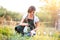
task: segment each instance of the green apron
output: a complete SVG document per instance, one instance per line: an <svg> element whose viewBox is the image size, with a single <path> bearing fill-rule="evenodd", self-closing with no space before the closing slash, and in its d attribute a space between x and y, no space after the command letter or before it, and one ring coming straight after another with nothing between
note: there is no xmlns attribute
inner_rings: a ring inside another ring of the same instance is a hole
<svg viewBox="0 0 60 40"><path fill-rule="evenodd" d="M28 26L30 29L31 30L35 29L34 20L34 16L33 19L29 19L26 17L24 21L24 23L28 23L30 25Z"/></svg>

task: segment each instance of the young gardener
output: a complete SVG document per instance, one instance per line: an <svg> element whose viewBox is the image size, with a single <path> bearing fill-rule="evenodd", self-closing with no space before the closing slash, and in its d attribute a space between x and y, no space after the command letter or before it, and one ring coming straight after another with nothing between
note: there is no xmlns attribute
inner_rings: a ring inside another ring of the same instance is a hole
<svg viewBox="0 0 60 40"><path fill-rule="evenodd" d="M37 29L38 29L39 25L39 21L38 17L34 15L35 11L36 10L34 6L30 6L28 10L28 14L25 14L22 19L19 25L20 26L15 27L15 29L18 33L22 33L24 36L24 31L23 31L25 27L26 26L30 28L30 31L29 31L32 36L33 32L34 34Z"/></svg>

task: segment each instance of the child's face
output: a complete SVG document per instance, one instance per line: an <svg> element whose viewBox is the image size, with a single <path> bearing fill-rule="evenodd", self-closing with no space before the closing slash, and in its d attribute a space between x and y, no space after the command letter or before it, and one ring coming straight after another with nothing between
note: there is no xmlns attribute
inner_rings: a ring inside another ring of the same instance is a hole
<svg viewBox="0 0 60 40"><path fill-rule="evenodd" d="M29 14L34 15L35 11L33 11Z"/></svg>

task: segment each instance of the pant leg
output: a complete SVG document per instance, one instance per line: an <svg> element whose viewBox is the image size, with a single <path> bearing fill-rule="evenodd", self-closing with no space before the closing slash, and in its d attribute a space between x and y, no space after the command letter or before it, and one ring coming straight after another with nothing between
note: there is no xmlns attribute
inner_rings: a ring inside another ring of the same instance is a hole
<svg viewBox="0 0 60 40"><path fill-rule="evenodd" d="M24 28L24 26L21 26L19 25L15 27L15 32L16 30L18 34L19 33L24 34L23 30Z"/></svg>

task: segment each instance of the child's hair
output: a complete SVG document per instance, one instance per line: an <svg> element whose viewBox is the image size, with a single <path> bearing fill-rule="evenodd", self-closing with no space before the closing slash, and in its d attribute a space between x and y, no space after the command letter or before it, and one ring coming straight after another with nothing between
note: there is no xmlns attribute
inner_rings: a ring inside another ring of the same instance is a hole
<svg viewBox="0 0 60 40"><path fill-rule="evenodd" d="M28 10L28 13L32 13L31 12L36 10L37 9L33 6L30 6Z"/></svg>

